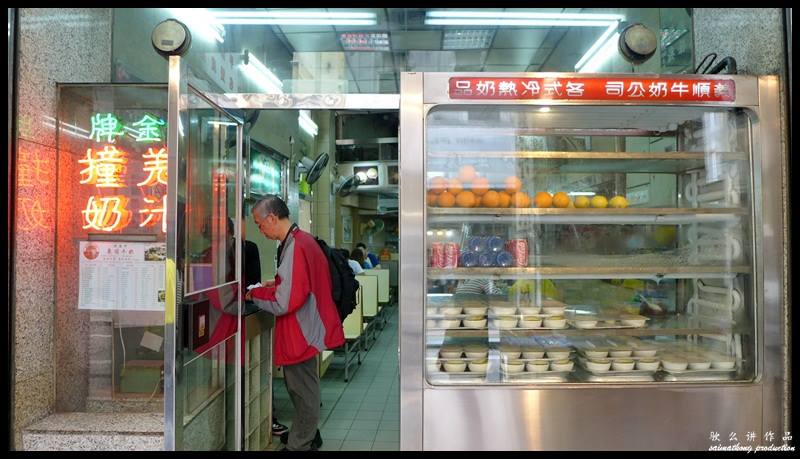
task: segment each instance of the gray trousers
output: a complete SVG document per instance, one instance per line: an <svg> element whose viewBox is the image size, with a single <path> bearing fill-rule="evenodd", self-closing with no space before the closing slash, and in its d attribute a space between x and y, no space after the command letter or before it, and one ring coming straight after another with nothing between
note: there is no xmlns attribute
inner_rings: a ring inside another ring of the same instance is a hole
<svg viewBox="0 0 800 459"><path fill-rule="evenodd" d="M320 381L318 371L318 362L319 354L313 358L298 364L283 366L285 384L295 409L295 416L292 421L292 425L288 438L287 449L301 451L310 449L311 443L315 436L320 416Z"/></svg>

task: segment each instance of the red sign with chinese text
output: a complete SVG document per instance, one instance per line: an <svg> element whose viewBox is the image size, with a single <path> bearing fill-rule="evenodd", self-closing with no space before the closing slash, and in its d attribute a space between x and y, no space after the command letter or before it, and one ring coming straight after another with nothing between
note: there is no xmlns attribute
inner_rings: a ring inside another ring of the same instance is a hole
<svg viewBox="0 0 800 459"><path fill-rule="evenodd" d="M577 100L634 101L638 100L651 102L660 101L711 102L735 100L735 82L729 79L636 78L496 78L454 77L449 80L449 99L535 100Z"/></svg>

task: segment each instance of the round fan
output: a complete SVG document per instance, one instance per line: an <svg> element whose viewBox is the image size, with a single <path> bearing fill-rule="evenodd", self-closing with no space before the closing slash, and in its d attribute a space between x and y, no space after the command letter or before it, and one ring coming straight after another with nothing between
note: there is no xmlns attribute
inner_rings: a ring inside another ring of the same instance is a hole
<svg viewBox="0 0 800 459"><path fill-rule="evenodd" d="M321 153L315 161L305 156L301 158L296 167L295 180L299 182L299 175L302 173L306 173L306 181L310 186L317 181L321 176L322 172L327 165L329 157L328 153Z"/></svg>
<svg viewBox="0 0 800 459"><path fill-rule="evenodd" d="M345 197L349 195L357 188L361 181L355 174L345 179L340 177L340 182L335 192L337 194L340 196Z"/></svg>

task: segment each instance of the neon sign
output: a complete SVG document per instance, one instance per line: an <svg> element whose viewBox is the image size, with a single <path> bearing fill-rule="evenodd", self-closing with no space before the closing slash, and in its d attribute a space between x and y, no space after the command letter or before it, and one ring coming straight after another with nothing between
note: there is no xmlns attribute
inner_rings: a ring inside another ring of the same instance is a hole
<svg viewBox="0 0 800 459"><path fill-rule="evenodd" d="M83 185L94 185L98 192L103 189L114 189L117 193L126 187L125 178L128 171L129 153L113 145L117 138L124 135L126 129L136 142L158 142L162 140L162 132L166 124L164 120L147 113L139 120L131 124L137 130L123 125L119 118L110 113L96 113L91 118L92 130L89 139L106 144L95 148L88 148L85 156L77 161L84 168L80 170L81 179L79 183ZM141 220L137 227L151 227L161 222L161 232L166 232L166 193L151 188L167 186L167 152L165 147L149 147L142 157L144 163L143 172L148 174L146 179L136 184L137 187L150 187L148 191L142 190L144 207L136 212ZM128 209L129 198L122 194L106 195L94 194L89 197L85 207L81 212L83 223L82 228L105 232L121 231L130 224L134 213Z"/></svg>

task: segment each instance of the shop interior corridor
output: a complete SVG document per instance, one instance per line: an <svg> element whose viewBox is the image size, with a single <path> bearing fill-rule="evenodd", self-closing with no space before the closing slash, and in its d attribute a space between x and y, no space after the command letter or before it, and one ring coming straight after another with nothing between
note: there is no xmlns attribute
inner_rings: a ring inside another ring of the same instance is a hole
<svg viewBox="0 0 800 459"><path fill-rule="evenodd" d="M362 356L362 363L348 382L344 382L343 369L337 368L338 356L321 380L321 397L323 405L321 409L320 430L323 441L321 450L334 451L376 451L399 450L399 433L400 425L399 412L398 309L396 305L390 308L387 325L380 331L376 340ZM294 409L282 379L274 379L275 412L280 422L290 427ZM283 446L275 435L267 450L279 449Z"/></svg>

